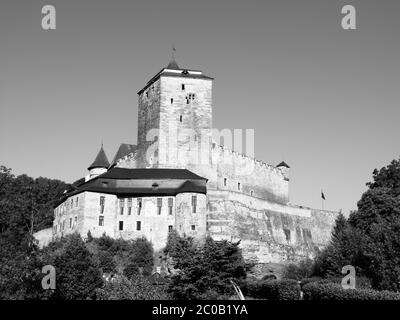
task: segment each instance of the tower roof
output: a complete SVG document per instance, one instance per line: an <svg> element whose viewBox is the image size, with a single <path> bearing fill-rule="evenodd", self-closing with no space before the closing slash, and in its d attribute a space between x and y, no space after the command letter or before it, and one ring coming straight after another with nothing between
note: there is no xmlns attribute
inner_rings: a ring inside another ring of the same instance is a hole
<svg viewBox="0 0 400 320"><path fill-rule="evenodd" d="M94 161L88 168L88 170L90 170L96 168L107 168L111 165L110 164L104 150L102 145L101 148L96 157Z"/></svg>
<svg viewBox="0 0 400 320"><path fill-rule="evenodd" d="M290 166L286 163L283 161L276 166L278 167L283 167L290 168Z"/></svg>
<svg viewBox="0 0 400 320"><path fill-rule="evenodd" d="M167 67L166 67L167 69L180 70L179 66L178 65L175 60L174 56L172 56L170 61Z"/></svg>

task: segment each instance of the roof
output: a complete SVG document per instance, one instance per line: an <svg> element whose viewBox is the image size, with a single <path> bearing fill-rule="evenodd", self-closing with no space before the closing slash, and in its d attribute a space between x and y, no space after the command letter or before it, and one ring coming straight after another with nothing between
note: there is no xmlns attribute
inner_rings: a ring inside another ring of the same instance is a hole
<svg viewBox="0 0 400 320"><path fill-rule="evenodd" d="M176 69L164 68L159 72L150 80L147 83L138 93L139 95L145 90L152 84L162 76L175 77L189 78L198 79L213 80L214 78L205 75L200 71L193 70L187 69ZM177 72L167 71L170 70L182 70L181 72Z"/></svg>
<svg viewBox="0 0 400 320"><path fill-rule="evenodd" d="M190 171L186 169L171 169L151 168L145 169L141 168L137 169L131 169L114 167L107 172L99 176L100 177L106 179L119 179L123 180L130 179L128 180L165 179L192 180L207 180L207 179L197 175Z"/></svg>
<svg viewBox="0 0 400 320"><path fill-rule="evenodd" d="M84 192L92 192L108 194L113 194L119 196L135 197L156 196L175 196L180 193L197 193L206 194L207 189L206 187L207 179L197 175L186 169L130 169L113 167L105 173L94 178L76 187L63 195L55 205L56 207L68 198L74 195Z"/></svg>
<svg viewBox="0 0 400 320"><path fill-rule="evenodd" d="M88 170L90 170L96 168L107 168L111 165L110 164L104 150L102 145L101 148L96 157L94 161L88 168Z"/></svg>
<svg viewBox="0 0 400 320"><path fill-rule="evenodd" d="M111 166L117 163L118 160L122 158L131 153L133 153L136 151L137 147L136 145L130 144L121 144L119 148L112 161Z"/></svg>
<svg viewBox="0 0 400 320"><path fill-rule="evenodd" d="M180 69L175 60L174 57L172 57L167 67L167 69L169 69L180 70Z"/></svg>
<svg viewBox="0 0 400 320"><path fill-rule="evenodd" d="M286 163L283 161L276 166L278 167L283 167L290 168L290 166Z"/></svg>

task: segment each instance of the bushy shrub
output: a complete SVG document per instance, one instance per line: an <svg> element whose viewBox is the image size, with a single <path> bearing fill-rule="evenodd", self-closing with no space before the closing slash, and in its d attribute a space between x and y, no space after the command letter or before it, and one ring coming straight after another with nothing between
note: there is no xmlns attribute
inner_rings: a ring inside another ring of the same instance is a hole
<svg viewBox="0 0 400 320"><path fill-rule="evenodd" d="M300 300L300 284L295 280L287 279L285 280L251 280L247 281L246 286L243 291L244 291L246 295L254 298L272 300Z"/></svg>
<svg viewBox="0 0 400 320"><path fill-rule="evenodd" d="M130 280L123 276L118 276L108 281L106 281L103 287L96 290L96 298L99 300L167 300L171 299L170 295L166 291L166 285L156 285L152 283L147 279L140 276L133 278Z"/></svg>
<svg viewBox="0 0 400 320"><path fill-rule="evenodd" d="M368 289L350 289L344 290L339 284L331 282L327 280L320 281L312 282L305 284L302 288L304 295L304 300L400 300L400 294L398 293L387 291L379 291Z"/></svg>
<svg viewBox="0 0 400 320"><path fill-rule="evenodd" d="M313 261L310 259L306 259L301 261L297 264L288 264L284 269L283 274L283 278L286 279L303 280L301 279L307 278L311 276L313 272Z"/></svg>

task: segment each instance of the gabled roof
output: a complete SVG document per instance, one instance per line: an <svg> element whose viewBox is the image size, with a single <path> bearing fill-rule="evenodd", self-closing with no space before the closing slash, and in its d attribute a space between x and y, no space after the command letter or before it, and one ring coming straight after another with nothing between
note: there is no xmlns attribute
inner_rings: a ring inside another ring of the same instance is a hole
<svg viewBox="0 0 400 320"><path fill-rule="evenodd" d="M290 168L290 166L283 161L276 166L278 167L283 167Z"/></svg>
<svg viewBox="0 0 400 320"><path fill-rule="evenodd" d="M119 148L112 161L111 166L115 165L119 159L120 159L131 153L135 152L137 148L137 146L132 144L121 144Z"/></svg>
<svg viewBox="0 0 400 320"><path fill-rule="evenodd" d="M102 145L101 148L94 161L88 168L88 170L90 170L96 168L107 168L111 165L110 164L104 150Z"/></svg>

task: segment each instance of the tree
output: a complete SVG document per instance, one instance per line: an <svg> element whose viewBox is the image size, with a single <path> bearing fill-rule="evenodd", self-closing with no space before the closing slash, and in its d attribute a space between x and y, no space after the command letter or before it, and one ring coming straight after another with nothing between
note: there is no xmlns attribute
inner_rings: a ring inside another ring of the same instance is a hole
<svg viewBox="0 0 400 320"><path fill-rule="evenodd" d="M171 277L170 290L174 297L178 299L214 299L223 297L227 297L235 293L230 280L241 280L245 278L245 264L239 248L239 243L233 243L226 241L214 241L211 237L207 237L206 241L202 246L194 247L192 238L181 238L175 234L170 236L170 242L167 246L166 251L175 263L174 267L178 269L176 274Z"/></svg>
<svg viewBox="0 0 400 320"><path fill-rule="evenodd" d="M350 264L356 267L357 275L364 275L370 279L373 287L377 289L400 290L400 160L393 160L389 165L379 170L375 169L373 173L373 181L366 184L369 188L362 196L357 204L358 210L351 213L346 225L341 216L337 222L333 235L331 244L317 257L316 264L318 272L325 276L333 274L338 274L344 265Z"/></svg>
<svg viewBox="0 0 400 320"><path fill-rule="evenodd" d="M61 240L58 244L54 244L46 250L47 259L46 263L54 266L56 270L56 289L54 298L63 299L74 300L91 299L95 298L94 294L96 289L102 286L103 283L99 267L96 263L93 256L86 247L84 242L78 234L72 234Z"/></svg>

